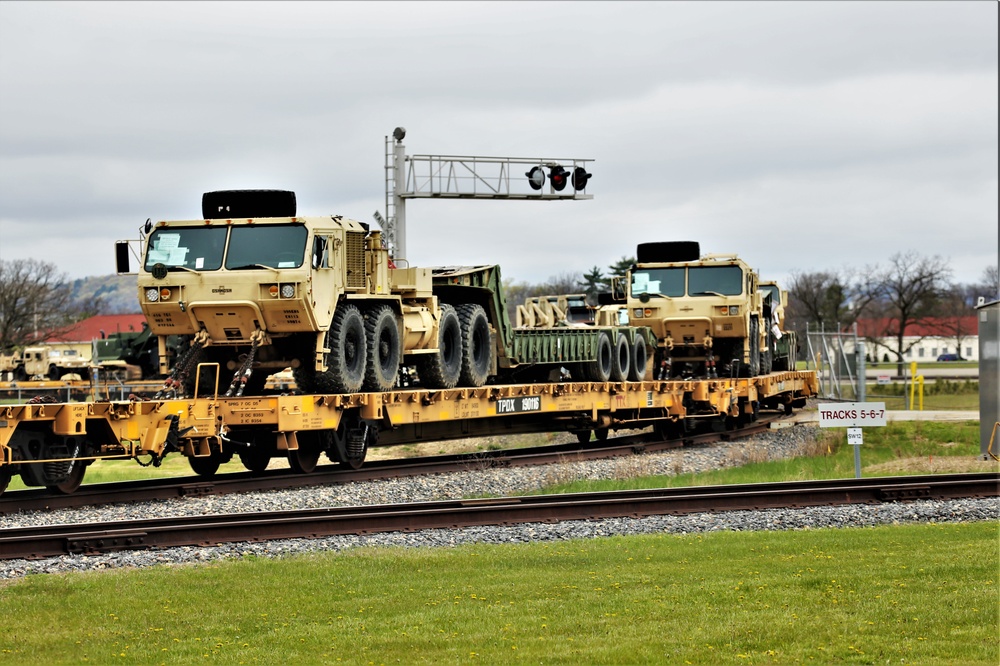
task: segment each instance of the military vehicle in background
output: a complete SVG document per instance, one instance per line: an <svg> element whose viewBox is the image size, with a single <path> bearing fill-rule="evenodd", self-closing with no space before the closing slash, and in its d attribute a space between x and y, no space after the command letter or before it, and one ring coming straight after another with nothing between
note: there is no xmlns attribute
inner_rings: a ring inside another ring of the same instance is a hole
<svg viewBox="0 0 1000 666"><path fill-rule="evenodd" d="M736 376L750 377L771 372L771 352L767 343L768 327L757 273L735 254L712 254L701 256L697 241L641 243L637 247L637 261L623 280L617 278L613 290L625 295L631 325L651 327L657 340L654 362L655 378Z"/></svg>
<svg viewBox="0 0 1000 666"><path fill-rule="evenodd" d="M117 331L93 341L92 365L100 371L118 374L125 380L147 380L162 376L157 339L152 333L148 325L144 324L141 331ZM172 367L175 360L188 345L182 336L173 336L167 339L167 366Z"/></svg>
<svg viewBox="0 0 1000 666"><path fill-rule="evenodd" d="M785 331L785 311L788 305L788 292L780 288L775 281L762 281L759 286L765 297L763 305L764 311L764 320L768 325L767 348L770 354L771 362L771 368L776 371L791 370L795 368L795 357L797 350L797 341L795 331Z"/></svg>
<svg viewBox="0 0 1000 666"><path fill-rule="evenodd" d="M0 373L7 375L14 381L37 380L58 380L70 375L75 379L87 379L90 375L90 359L85 357L77 350L61 345L36 345L25 347L22 351L11 354L0 355Z"/></svg>

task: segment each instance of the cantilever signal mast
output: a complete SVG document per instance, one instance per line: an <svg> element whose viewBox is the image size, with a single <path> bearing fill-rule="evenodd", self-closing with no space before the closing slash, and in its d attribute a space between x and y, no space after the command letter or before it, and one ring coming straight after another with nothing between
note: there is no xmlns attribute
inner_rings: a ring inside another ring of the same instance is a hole
<svg viewBox="0 0 1000 666"><path fill-rule="evenodd" d="M386 136L385 169L386 173L385 204L385 217L377 210L374 216L385 232L390 254L397 263L406 259L406 225L405 200L418 198L559 201L592 199L593 195L587 193L587 185L592 175L587 170L588 165L596 160L575 158L499 157L443 155L406 155L403 143L406 133L404 128L396 127L391 137Z"/></svg>

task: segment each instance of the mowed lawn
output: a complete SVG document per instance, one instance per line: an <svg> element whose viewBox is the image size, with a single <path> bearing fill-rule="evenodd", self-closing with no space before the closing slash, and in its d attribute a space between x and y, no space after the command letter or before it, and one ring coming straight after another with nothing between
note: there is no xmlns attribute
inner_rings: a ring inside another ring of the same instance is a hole
<svg viewBox="0 0 1000 666"><path fill-rule="evenodd" d="M998 522L987 523L902 525L871 528L612 538L553 543L425 549L366 549L280 559L247 558L208 565L34 576L0 583L0 664L183 664L195 662L229 664L790 664L1000 664L998 613Z"/></svg>

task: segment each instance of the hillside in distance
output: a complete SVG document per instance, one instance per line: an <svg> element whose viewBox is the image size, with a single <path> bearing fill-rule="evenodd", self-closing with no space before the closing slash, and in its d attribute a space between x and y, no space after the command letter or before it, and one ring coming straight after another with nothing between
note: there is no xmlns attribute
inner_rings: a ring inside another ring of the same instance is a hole
<svg viewBox="0 0 1000 666"><path fill-rule="evenodd" d="M123 275L112 274L100 276L91 276L74 280L69 283L71 289L72 301L84 310L95 311L101 314L128 314L140 312L136 280L136 275Z"/></svg>

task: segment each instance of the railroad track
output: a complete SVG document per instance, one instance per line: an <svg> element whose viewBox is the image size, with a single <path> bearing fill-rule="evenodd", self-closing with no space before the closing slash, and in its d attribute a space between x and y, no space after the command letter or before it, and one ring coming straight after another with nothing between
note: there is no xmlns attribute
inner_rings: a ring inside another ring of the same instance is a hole
<svg viewBox="0 0 1000 666"><path fill-rule="evenodd" d="M7 529L0 536L0 559L33 559L70 554L96 554L123 550L212 545L230 542L322 537L335 535L590 519L817 506L843 504L871 504L922 499L949 499L999 496L1000 474L993 473L792 482L743 485L509 497L244 514L209 515L78 525L61 525Z"/></svg>
<svg viewBox="0 0 1000 666"><path fill-rule="evenodd" d="M241 473L223 474L210 479L194 476L102 484L85 485L71 495L55 495L44 489L9 491L0 498L0 516L25 511L53 510L123 502L144 502L153 500L294 488L416 476L495 467L529 466L624 456L748 437L765 431L781 417L767 416L752 424L734 431L690 435L680 439L660 440L651 432L612 438L604 442L592 442L588 445L568 444L442 456L368 462L358 471L334 465L322 465L311 474L294 474L279 470L269 470L262 474Z"/></svg>

